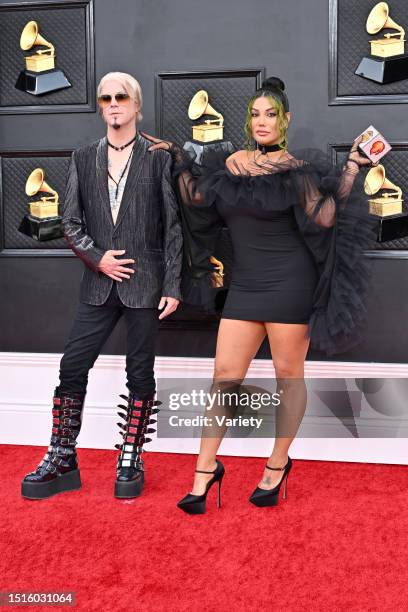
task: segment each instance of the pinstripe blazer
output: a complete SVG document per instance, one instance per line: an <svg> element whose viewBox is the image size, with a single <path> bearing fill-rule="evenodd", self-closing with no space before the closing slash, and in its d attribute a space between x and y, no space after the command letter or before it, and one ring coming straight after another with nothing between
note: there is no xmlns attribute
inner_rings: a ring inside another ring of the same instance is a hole
<svg viewBox="0 0 408 612"><path fill-rule="evenodd" d="M122 302L128 307L157 307L161 296L180 298L180 282L182 259L182 234L177 200L171 182L171 156L166 150L147 151L151 143L138 134L116 223L112 219L108 187L108 147L106 137L73 152L68 177L65 199L62 208L62 225L65 237L73 251L81 258L85 265L80 291L80 300L88 304L101 305L106 301L114 281L98 270L98 263L107 250L125 250L124 258L131 258L135 260L134 268L135 272L130 278L117 283L118 293Z"/></svg>

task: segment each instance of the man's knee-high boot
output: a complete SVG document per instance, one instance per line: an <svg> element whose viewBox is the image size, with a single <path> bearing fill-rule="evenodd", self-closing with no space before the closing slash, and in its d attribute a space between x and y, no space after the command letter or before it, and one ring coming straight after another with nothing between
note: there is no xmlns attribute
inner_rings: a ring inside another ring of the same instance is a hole
<svg viewBox="0 0 408 612"><path fill-rule="evenodd" d="M154 400L154 395L142 399L137 395L130 393L128 397L123 395L119 396L128 402L127 406L123 405L117 406L127 411L126 413L118 412L119 416L125 420L125 424L117 423L120 428L123 439L122 444L116 444L115 448L121 451L117 464L117 477L115 483L114 495L118 498L132 498L140 495L144 485L144 463L140 456L144 452L143 444L152 440L144 435L152 433L156 430L147 426L157 422L150 417L160 411L156 406L162 403Z"/></svg>
<svg viewBox="0 0 408 612"><path fill-rule="evenodd" d="M81 427L85 393L72 393L60 391L57 386L54 394L53 403L53 423L51 440L46 454L36 470L26 475L22 481L21 496L31 499L43 499L62 492L79 489L81 485L80 475L75 447L78 444L76 440Z"/></svg>

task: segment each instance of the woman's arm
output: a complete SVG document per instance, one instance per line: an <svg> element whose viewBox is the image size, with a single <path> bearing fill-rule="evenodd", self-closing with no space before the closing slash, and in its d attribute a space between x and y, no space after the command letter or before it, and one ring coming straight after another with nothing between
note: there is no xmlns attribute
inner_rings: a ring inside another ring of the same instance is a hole
<svg viewBox="0 0 408 612"><path fill-rule="evenodd" d="M336 205L333 195L324 196L319 190L314 180L306 176L304 182L303 204L305 213L319 226L328 228L334 226L336 215ZM345 206L352 189L355 179L360 169L347 164L342 172L338 186L337 194L341 209Z"/></svg>
<svg viewBox="0 0 408 612"><path fill-rule="evenodd" d="M141 131L142 136L149 140L152 144L148 151L153 151L158 149L162 149L167 151L171 154L173 162L173 170L172 175L176 180L180 197L184 204L200 204L203 200L202 195L197 191L196 184L196 179L191 172L190 168L193 164L188 155L176 144L169 141L158 139Z"/></svg>
<svg viewBox="0 0 408 612"><path fill-rule="evenodd" d="M304 209L307 215L312 218L314 222L323 227L333 227L336 217L336 204L333 195L323 196L312 179L308 176L305 180L304 199ZM358 146L361 141L361 136L353 142L353 144L340 177L336 194L340 206L340 210L345 207L353 187L355 179L359 172L361 166L372 165L371 160L359 153Z"/></svg>
<svg viewBox="0 0 408 612"><path fill-rule="evenodd" d="M172 176L176 183L177 192L180 203L180 211L183 230L185 259L189 267L192 276L197 277L210 273L210 286L215 287L223 287L223 264L214 257L215 246L222 228L222 220L214 206L204 206L204 196L197 190L197 178L193 173L193 167L198 168L188 154L184 152L178 145L171 142L158 139L146 134L142 133L145 138L153 143L149 150L164 149L171 154L173 162Z"/></svg>

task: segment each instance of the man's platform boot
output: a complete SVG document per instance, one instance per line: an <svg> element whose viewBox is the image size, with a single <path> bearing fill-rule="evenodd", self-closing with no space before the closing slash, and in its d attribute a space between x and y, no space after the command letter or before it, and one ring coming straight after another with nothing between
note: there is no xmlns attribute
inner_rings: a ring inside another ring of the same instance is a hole
<svg viewBox="0 0 408 612"><path fill-rule="evenodd" d="M53 403L53 423L51 440L46 454L34 472L27 474L22 481L21 493L23 497L30 499L43 499L65 491L77 490L81 487L80 472L79 472L75 447L77 443L76 439L81 427L85 393L73 393L60 391L57 386L54 394Z"/></svg>
<svg viewBox="0 0 408 612"><path fill-rule="evenodd" d="M125 420L125 424L118 422L123 440L122 444L116 444L115 448L121 451L117 464L117 477L115 482L114 495L118 498L134 498L141 494L144 484L144 463L140 456L144 452L143 444L152 440L144 435L157 431L147 426L157 422L150 417L160 411L157 407L161 402L153 400L153 395L143 399L129 392L129 397L123 395L119 396L128 402L127 406L121 404L117 407L124 409L126 413L120 412L116 413Z"/></svg>

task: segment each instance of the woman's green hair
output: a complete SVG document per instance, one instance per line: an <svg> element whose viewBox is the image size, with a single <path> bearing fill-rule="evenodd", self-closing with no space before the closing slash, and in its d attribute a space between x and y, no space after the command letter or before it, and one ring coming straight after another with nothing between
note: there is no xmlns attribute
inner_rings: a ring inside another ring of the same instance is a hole
<svg viewBox="0 0 408 612"><path fill-rule="evenodd" d="M261 97L266 97L276 111L280 137L279 145L283 150L287 150L287 140L288 120L282 102L269 93L265 95L265 94L261 92L256 94L249 100L244 128L245 136L245 148L250 151L254 148L253 143L252 130L251 126L252 122L252 111L254 102Z"/></svg>

